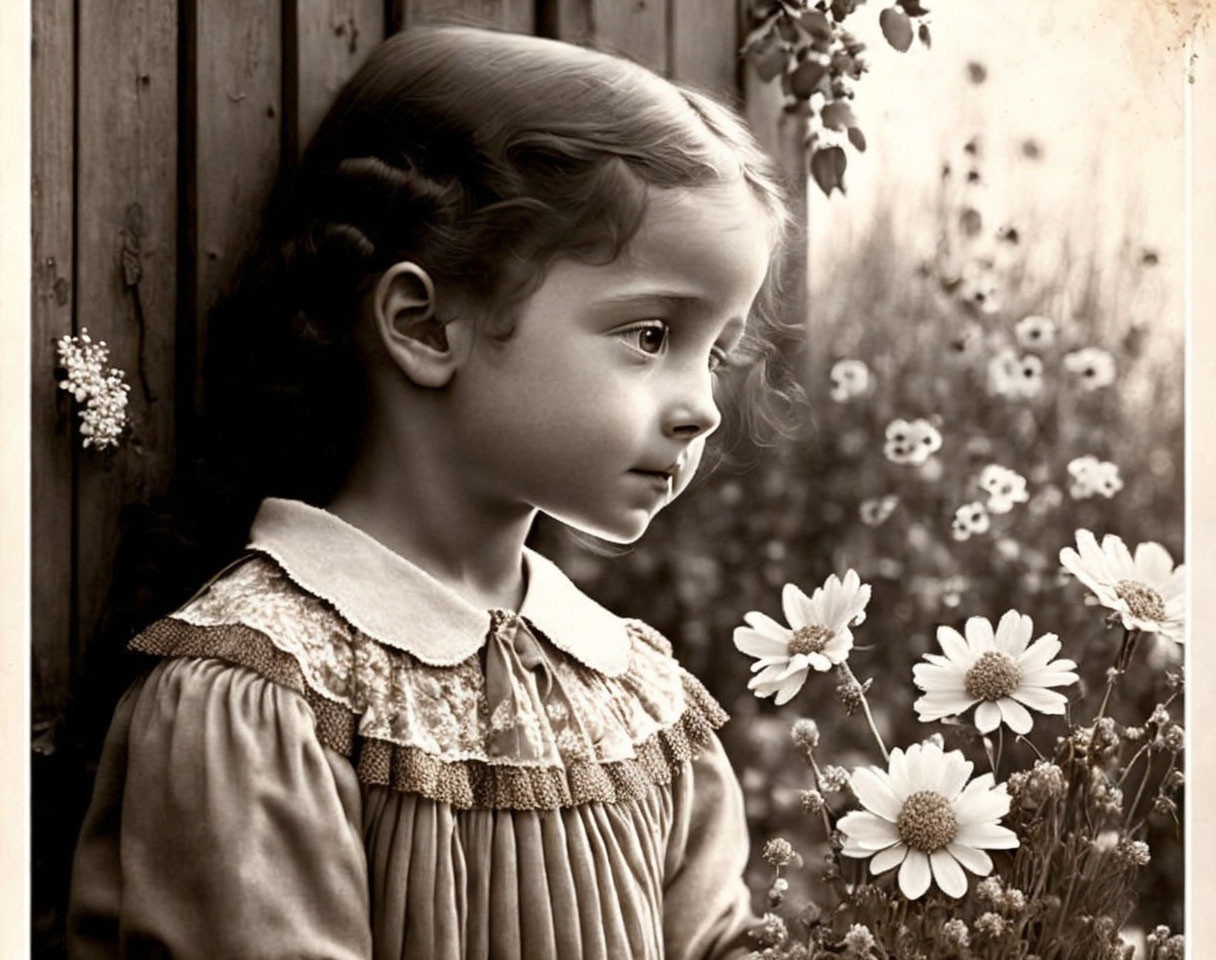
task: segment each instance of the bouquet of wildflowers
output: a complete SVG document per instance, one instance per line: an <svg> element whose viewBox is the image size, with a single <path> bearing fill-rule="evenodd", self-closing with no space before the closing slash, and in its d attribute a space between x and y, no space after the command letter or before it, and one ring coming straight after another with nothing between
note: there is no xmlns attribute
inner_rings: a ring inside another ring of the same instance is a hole
<svg viewBox="0 0 1216 960"><path fill-rule="evenodd" d="M1149 634L1166 643L1182 643L1186 574L1157 543L1140 543L1133 552L1116 536L1078 530L1075 544L1059 551L1061 566L1092 592L1093 604L1108 609L1110 667L1096 708L1074 696L1080 676L1064 642L1051 632L1038 633L1030 616L1010 609L994 620L973 615L958 629L945 623L937 628L938 652L926 653L910 678L920 693L913 706L928 735L918 743L886 745L870 710L871 682L859 682L850 664L855 628L863 622L872 589L853 571L830 578L810 596L788 583L781 596L785 625L760 612L749 612L733 635L736 648L755 659L749 688L784 705L819 674L834 674L834 693L847 713L864 716L881 762L845 769L835 764L814 720L801 718L792 724L792 740L807 762L808 783L800 798L804 811L822 825L825 852L817 879L823 894L801 905L789 904L787 872L803 859L786 839L771 838L762 851L773 872L764 922L754 932L757 958L1017 958L1021 960L1131 960L1137 945L1121 935L1136 904L1138 875L1151 859L1145 826L1151 818L1178 821L1175 799L1183 782L1184 731L1176 719L1184 684L1180 673L1166 676L1168 695L1136 723L1118 723L1110 714L1124 674L1137 665L1137 641ZM1142 954L1150 960L1183 957L1182 938L1161 925L1144 938Z"/></svg>

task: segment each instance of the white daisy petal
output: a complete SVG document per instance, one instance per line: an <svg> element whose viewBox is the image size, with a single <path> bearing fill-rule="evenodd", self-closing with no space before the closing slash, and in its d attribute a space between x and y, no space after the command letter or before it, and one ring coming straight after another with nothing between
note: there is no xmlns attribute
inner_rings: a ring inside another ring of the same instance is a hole
<svg viewBox="0 0 1216 960"><path fill-rule="evenodd" d="M1023 673L1046 665L1061 650L1061 643L1056 635L1049 633L1040 637L1016 658L1019 667Z"/></svg>
<svg viewBox="0 0 1216 960"><path fill-rule="evenodd" d="M743 620L752 628L768 637L787 643L793 633L788 627L784 626L765 614L757 611L745 613Z"/></svg>
<svg viewBox="0 0 1216 960"><path fill-rule="evenodd" d="M871 850L882 849L900 840L895 824L873 813L866 811L853 811L838 819L837 828L849 838L854 845Z"/></svg>
<svg viewBox="0 0 1216 960"><path fill-rule="evenodd" d="M791 628L795 630L812 622L808 617L809 609L809 601L805 594L793 583L786 583L783 588L781 598L782 612Z"/></svg>
<svg viewBox="0 0 1216 960"><path fill-rule="evenodd" d="M955 839L956 843L979 848L994 849L1012 849L1018 846L1017 835L1008 828L987 822L961 825Z"/></svg>
<svg viewBox="0 0 1216 960"><path fill-rule="evenodd" d="M1064 715L1068 699L1062 694L1039 687L1021 687L1011 693L1010 697L1025 706L1044 714L1053 715Z"/></svg>
<svg viewBox="0 0 1216 960"><path fill-rule="evenodd" d="M788 655L788 644L783 640L775 639L753 628L740 626L733 631L733 641L736 648L742 652L751 656L760 657L778 655Z"/></svg>
<svg viewBox="0 0 1216 960"><path fill-rule="evenodd" d="M987 876L993 869L992 860L985 851L954 841L947 845L946 849L958 860L961 865L971 872L979 876Z"/></svg>
<svg viewBox="0 0 1216 960"><path fill-rule="evenodd" d="M995 637L991 623L986 618L978 616L969 617L965 624L964 634L973 655L978 655L996 648Z"/></svg>
<svg viewBox="0 0 1216 960"><path fill-rule="evenodd" d="M909 853L909 848L902 843L898 843L875 854L871 860L870 867L871 873L876 875L887 871L901 864Z"/></svg>
<svg viewBox="0 0 1216 960"><path fill-rule="evenodd" d="M898 819L902 808L902 802L891 789L886 773L873 768L861 767L853 772L850 783L851 788L865 808L893 823Z"/></svg>
<svg viewBox="0 0 1216 960"><path fill-rule="evenodd" d="M781 684L774 699L774 703L779 706L786 703L795 696L804 684L806 679L806 671L805 670L784 679Z"/></svg>
<svg viewBox="0 0 1216 960"><path fill-rule="evenodd" d="M974 657L964 637L956 630L944 625L937 628L936 638L944 653L950 660L970 666L973 661Z"/></svg>
<svg viewBox="0 0 1216 960"><path fill-rule="evenodd" d="M1032 620L1012 609L1002 615L995 632L995 648L1015 658L1019 656L1025 649L1030 640L1032 629Z"/></svg>
<svg viewBox="0 0 1216 960"><path fill-rule="evenodd" d="M1032 729L1033 721L1029 713L1023 705L1009 697L1002 697L996 703L1005 724L1016 733L1024 735Z"/></svg>
<svg viewBox="0 0 1216 960"><path fill-rule="evenodd" d="M1142 580L1148 584L1154 586L1165 583L1169 578L1174 568L1173 560L1164 547L1156 542L1141 542L1136 548L1134 555L1134 565Z"/></svg>
<svg viewBox="0 0 1216 960"><path fill-rule="evenodd" d="M990 733L999 726L1002 716L1001 711L997 704L990 701L983 701L976 707L974 723L977 729L982 733Z"/></svg>
<svg viewBox="0 0 1216 960"><path fill-rule="evenodd" d="M966 877L961 867L947 849L943 848L933 851L929 856L933 877L939 887L946 895L956 899L962 896L966 893L968 885Z"/></svg>
<svg viewBox="0 0 1216 960"><path fill-rule="evenodd" d="M910 849L899 870L898 881L901 891L905 897L911 900L918 899L927 891L931 878L931 871L928 857L920 850Z"/></svg>
<svg viewBox="0 0 1216 960"><path fill-rule="evenodd" d="M808 655L809 665L817 671L822 672L830 671L833 665L831 660L822 653L815 652Z"/></svg>

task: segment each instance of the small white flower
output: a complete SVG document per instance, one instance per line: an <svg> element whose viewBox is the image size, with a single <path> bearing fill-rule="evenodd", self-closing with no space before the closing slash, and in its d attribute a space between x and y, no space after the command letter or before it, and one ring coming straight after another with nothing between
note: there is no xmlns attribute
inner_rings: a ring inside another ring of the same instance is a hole
<svg viewBox="0 0 1216 960"><path fill-rule="evenodd" d="M876 875L899 866L898 885L907 899L921 898L933 881L949 897L961 898L969 887L964 870L986 877L994 868L986 849L1012 849L1019 845L1014 832L996 822L1009 811L1010 800L1004 784L995 784L990 772L967 782L974 765L959 751L943 752L939 746L928 742L891 750L887 771L875 766L855 769L850 786L865 810L848 812L837 824L845 838L842 855L855 858L871 858L870 872Z"/></svg>
<svg viewBox="0 0 1216 960"><path fill-rule="evenodd" d="M830 373L831 386L830 395L833 400L839 403L846 402L865 393L870 383L870 370L864 362L854 359L843 359L834 364Z"/></svg>
<svg viewBox="0 0 1216 960"><path fill-rule="evenodd" d="M1064 367L1075 375L1084 390L1091 391L1112 384L1115 378L1116 370L1115 360L1109 352L1097 347L1089 347L1066 354L1063 359Z"/></svg>
<svg viewBox="0 0 1216 960"><path fill-rule="evenodd" d="M1165 547L1153 542L1140 543L1133 554L1119 537L1109 534L1104 537L1100 547L1092 531L1081 529L1075 533L1077 548L1064 547L1059 554L1061 565L1094 592L1101 604L1119 613L1125 628L1155 633L1166 639L1182 644L1185 636L1186 584L1185 563L1176 566Z"/></svg>
<svg viewBox="0 0 1216 960"><path fill-rule="evenodd" d="M1015 503L1028 502L1029 496L1026 487L1026 479L1016 472L997 464L989 464L982 470L977 483L990 496L986 507L990 513L1002 514L1011 511Z"/></svg>
<svg viewBox="0 0 1216 960"><path fill-rule="evenodd" d="M857 573L850 569L841 581L834 573L809 598L794 584L787 583L782 590L782 608L788 627L757 611L744 614L745 625L734 628L733 642L740 651L757 659L751 668L754 675L747 685L759 697L775 696L777 706L788 702L804 684L811 669L824 672L846 659L854 643L850 628L863 622L871 590L869 584L862 584Z"/></svg>
<svg viewBox="0 0 1216 960"><path fill-rule="evenodd" d="M83 447L107 448L117 446L119 438L127 423L126 409L128 401L129 385L125 384L123 372L116 368L105 369L110 355L105 341L93 342L85 327L78 336L63 336L57 342L58 363L66 372L66 378L59 384L61 388L71 393L76 401L85 405L80 413Z"/></svg>
<svg viewBox="0 0 1216 960"><path fill-rule="evenodd" d="M957 508L952 523L952 534L954 539L961 542L969 539L972 535L985 533L990 528L990 521L988 512L984 505L978 501L973 501Z"/></svg>
<svg viewBox="0 0 1216 960"><path fill-rule="evenodd" d="M1015 326L1015 334L1019 344L1023 349L1034 350L1043 350L1048 349L1055 343L1056 327L1055 322L1049 318L1035 315L1029 315L1020 320Z"/></svg>
<svg viewBox="0 0 1216 960"><path fill-rule="evenodd" d="M859 511L859 516L864 525L877 527L887 520L898 504L898 497L892 493L879 498L867 499L860 504Z"/></svg>
<svg viewBox="0 0 1216 960"><path fill-rule="evenodd" d="M1013 351L1007 348L992 356L988 366L988 389L991 394L1013 398L1029 398L1037 395L1042 390L1042 361L1031 353L1020 357Z"/></svg>
<svg viewBox="0 0 1216 960"><path fill-rule="evenodd" d="M1092 455L1086 455L1070 461L1067 468L1071 478L1069 492L1072 499L1086 499L1098 494L1108 499L1114 496L1123 486L1117 465L1108 461L1100 461Z"/></svg>
<svg viewBox="0 0 1216 960"><path fill-rule="evenodd" d="M1048 688L1068 685L1077 682L1076 663L1068 659L1052 660L1062 647L1055 634L1046 633L1030 644L1033 628L1032 618L1010 609L1003 615L995 630L988 619L977 616L967 619L963 635L949 626L938 626L937 639L944 655L928 653L912 670L916 686L926 693L913 704L922 723L950 716L959 716L976 703L975 726L982 734L995 730L1002 722L1017 734L1029 733L1033 723L1027 707L1046 714L1064 714L1066 696Z"/></svg>
<svg viewBox="0 0 1216 960"><path fill-rule="evenodd" d="M893 462L916 465L923 465L932 454L936 453L942 446L942 436L929 421L921 418L910 421L897 419L888 424L885 433L884 456Z"/></svg>

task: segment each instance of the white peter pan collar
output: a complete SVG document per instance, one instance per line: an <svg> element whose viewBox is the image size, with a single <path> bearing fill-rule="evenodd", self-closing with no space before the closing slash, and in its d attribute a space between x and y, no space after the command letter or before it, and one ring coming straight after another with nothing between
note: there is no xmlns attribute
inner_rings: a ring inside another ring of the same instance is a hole
<svg viewBox="0 0 1216 960"><path fill-rule="evenodd" d="M491 623L490 611L477 607L425 571L334 514L299 501L271 498L263 500L252 525L248 547L271 556L300 587L332 604L342 617L363 633L384 644L407 652L426 663L438 666L456 665L476 652L486 641ZM578 589L552 561L525 547L524 556L528 585L519 613L556 646L598 672L614 677L626 672L632 643L624 622Z"/></svg>

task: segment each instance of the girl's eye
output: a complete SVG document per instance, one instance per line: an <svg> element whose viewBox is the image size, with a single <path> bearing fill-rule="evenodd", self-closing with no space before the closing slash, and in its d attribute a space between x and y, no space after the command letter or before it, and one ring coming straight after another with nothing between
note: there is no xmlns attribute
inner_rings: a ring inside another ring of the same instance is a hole
<svg viewBox="0 0 1216 960"><path fill-rule="evenodd" d="M648 320L630 326L618 331L616 335L622 339L630 346L641 353L651 356L657 356L663 354L666 350L668 342L669 330L667 323L662 320Z"/></svg>

